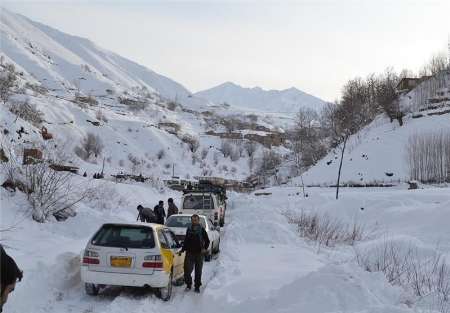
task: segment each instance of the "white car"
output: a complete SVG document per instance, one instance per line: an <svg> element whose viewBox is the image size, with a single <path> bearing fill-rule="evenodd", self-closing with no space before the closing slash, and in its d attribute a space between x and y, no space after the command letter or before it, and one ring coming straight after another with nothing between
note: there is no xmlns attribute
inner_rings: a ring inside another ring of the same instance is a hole
<svg viewBox="0 0 450 313"><path fill-rule="evenodd" d="M88 242L81 261L81 278L85 285L86 294L97 295L100 288L109 285L124 286L147 287L156 288L156 295L166 301L170 299L172 291L172 282L179 282L183 279L184 271L183 267L185 254L178 255L181 246L173 232L168 228L160 224L138 223L129 224L113 223L103 225Z"/></svg>
<svg viewBox="0 0 450 313"><path fill-rule="evenodd" d="M205 229L208 235L210 242L207 254L205 256L205 261L210 261L213 254L218 253L220 249L220 229L218 226L214 226L213 222L207 216L203 215L199 215L201 224ZM194 214L178 214L174 215L171 215L167 220L165 224L176 236L179 242L183 242L185 238L187 228L191 223L191 216Z"/></svg>

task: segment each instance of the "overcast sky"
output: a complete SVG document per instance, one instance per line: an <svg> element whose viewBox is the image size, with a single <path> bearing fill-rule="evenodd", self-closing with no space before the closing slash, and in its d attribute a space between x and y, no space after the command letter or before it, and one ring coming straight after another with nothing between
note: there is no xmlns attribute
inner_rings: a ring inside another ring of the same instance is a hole
<svg viewBox="0 0 450 313"><path fill-rule="evenodd" d="M273 2L251 1L209 1L187 2L114 0L104 1L3 1L1 5L11 10L68 33L88 38L101 46L146 66L181 83L193 92L209 88L229 80L245 87L259 86L265 89L285 89L293 86L329 101L338 98L342 85L350 78L381 71L392 65L397 71L406 68L416 70L435 52L446 51L448 36L450 32L450 0L436 1L349 1L345 0L313 1L283 1Z"/></svg>

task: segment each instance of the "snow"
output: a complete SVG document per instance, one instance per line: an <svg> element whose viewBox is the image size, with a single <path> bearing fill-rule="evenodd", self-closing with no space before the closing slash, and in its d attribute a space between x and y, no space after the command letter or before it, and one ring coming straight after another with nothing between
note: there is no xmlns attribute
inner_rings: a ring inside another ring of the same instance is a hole
<svg viewBox="0 0 450 313"><path fill-rule="evenodd" d="M204 288L201 295L186 294L181 287L175 287L172 300L167 303L161 302L151 292L130 288L111 288L95 299L84 294L79 275L79 255L88 239L101 223L108 221L132 221L135 215L136 202L151 204L171 196L179 202L179 195L173 192L160 194L147 188L134 185L106 183L119 195L129 198L116 208L114 199L102 199L108 209L98 209L99 203L84 203L77 216L64 222L35 223L29 217L24 196L1 190L2 204L2 227L18 221L17 227L5 235L7 250L17 261L25 273L24 280L19 284L5 307L8 312L26 312L33 306L33 312L119 312L125 310L136 312L209 312L211 307L220 308L220 312L308 312L317 313L346 312L350 313L369 312L389 313L394 312L420 312L428 308L419 306L410 308L403 303L415 300L402 288L390 285L382 274L366 272L355 263L352 249L346 247L320 248L303 240L284 216L284 212L306 210L324 212L350 220L357 218L363 223L376 224L383 235L360 244L361 249L367 249L389 238L404 245L413 243L432 252L439 242L441 250L450 254L448 222L450 215L450 193L448 189L433 188L413 191L388 189L344 189L340 201L333 200L333 190L328 188L308 188L309 197L304 199L296 194L297 188L270 188L271 196L259 196L231 193L227 225L221 231L221 253L211 263L205 263L203 276Z"/></svg>
<svg viewBox="0 0 450 313"><path fill-rule="evenodd" d="M150 90L157 90L162 96L172 99L186 97L191 93L180 84L168 78L158 74L138 64L97 46L87 39L66 34L50 27L30 20L23 16L11 12L5 9L0 9L1 52L22 69L42 83L47 88L60 90L68 86L75 87L75 81L78 81L80 89L86 93L105 94L105 89L118 90L124 90L138 86L145 86Z"/></svg>
<svg viewBox="0 0 450 313"><path fill-rule="evenodd" d="M450 130L450 114L426 116L419 118L413 118L409 114L404 120L404 125L400 127L397 121L391 123L388 118L382 115L378 116L373 122L356 134L350 137L344 156L342 168L341 183L354 183L358 184L375 183L391 183L396 184L410 180L406 149L410 136L419 132L423 133ZM337 149L331 152L303 175L304 183L310 185L336 185L340 156L340 151ZM301 184L300 178L295 178L294 183ZM392 176L387 176L386 173L392 173Z"/></svg>
<svg viewBox="0 0 450 313"><path fill-rule="evenodd" d="M200 112L211 111L220 116L237 116L257 112L259 123L273 130L291 124L300 104L319 109L324 102L293 88L282 91L265 91L259 88L247 89L229 83L209 91L216 99L203 99L200 94L192 95L180 84L97 46L89 40L69 35L2 9L0 13L1 53L5 62L13 62L23 74L20 79L21 88L27 81L52 88L46 95L27 89L12 96L10 103L28 101L44 113L45 125L55 138L44 142L36 126L13 115L6 105L0 105L1 146L20 156L22 148L34 145L58 148L89 177L74 176L77 183L96 187L96 194L76 206L77 215L63 222L52 220L42 224L32 221L30 206L24 194L0 189L0 231L0 241L24 271L24 277L6 304L5 311L14 313L35 312L57 313L64 312L102 313L137 312L236 312L381 313L439 313L432 296L423 301L404 288L390 284L382 273L367 272L355 262L355 250L373 253L386 242L393 242L398 249L417 248L423 258L438 251L449 259L450 255L450 189L427 186L423 189L407 190L404 184L389 188L341 188L340 200L334 200L334 188L307 187L308 198L303 198L300 188L283 186L264 189L268 196L230 192L226 226L221 231L221 253L204 267L202 294L185 293L182 287L175 287L172 301L165 303L156 298L152 292L133 288L110 288L98 297L85 296L80 277L80 253L93 233L105 222L130 222L136 219L138 203L149 207L172 196L179 207L181 194L163 187L160 180L172 177L171 165L175 163L175 174L182 177L202 176L202 169L209 169L212 175L241 179L249 174L248 160L245 156L234 162L220 154L220 138L206 135L206 123ZM344 159L342 182L375 182L396 183L409 180L404 152L409 136L419 130L426 131L449 129L449 114L416 118L406 117L404 126L400 127L381 116L350 140ZM295 225L289 223L285 213L298 214L303 211L328 215L348 223L358 222L374 232L372 236L353 246L323 247L300 237ZM303 176L306 184L329 185L335 183L338 161L331 153ZM105 146L101 157L84 161L74 155L73 150L88 132L100 135ZM161 121L179 123L183 133L200 138L200 148L195 156L178 137L157 126ZM137 87L147 87L148 108L135 113L117 101L117 96L126 93L132 99L143 97ZM115 182L110 176L121 171L155 177L155 183ZM81 93L97 95L98 105L82 107L74 102L74 78L79 79ZM184 109L167 110L167 98L178 98ZM103 157L105 161L105 180L92 180L92 174L101 170ZM95 121L99 109L108 119L95 126L86 120ZM229 95L236 103L222 98L221 90L231 90ZM142 165L133 169L129 155L141 161ZM208 153L203 160L192 162L204 148ZM19 138L16 132L22 127L29 133ZM116 90L116 95L105 95L107 87ZM287 113L274 112L275 103L283 105L277 109ZM160 160L156 155L161 149L166 153ZM1 170L0 181L5 181L5 172ZM230 107L219 105L222 101L230 102ZM3 129L9 130L9 135L3 135Z"/></svg>
<svg viewBox="0 0 450 313"><path fill-rule="evenodd" d="M249 88L245 88L230 82L228 82L218 86L195 93L196 97L204 98L212 102L220 104L226 103L234 107L239 110L244 110L248 112L252 112L296 113L302 108L310 108L318 112L325 106L326 102L316 97L306 93L293 87L285 90L264 90L259 87Z"/></svg>

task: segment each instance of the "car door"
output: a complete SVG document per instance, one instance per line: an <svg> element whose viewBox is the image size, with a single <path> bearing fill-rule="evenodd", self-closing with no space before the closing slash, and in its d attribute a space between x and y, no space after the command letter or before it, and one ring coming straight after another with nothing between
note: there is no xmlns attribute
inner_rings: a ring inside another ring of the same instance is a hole
<svg viewBox="0 0 450 313"><path fill-rule="evenodd" d="M174 277L179 277L183 275L184 271L184 254L178 256L178 252L180 248L180 244L179 244L175 234L169 229L165 229L164 232L165 235L168 240L173 255L173 259Z"/></svg>
<svg viewBox="0 0 450 313"><path fill-rule="evenodd" d="M157 231L158 240L160 244L160 252L162 256L163 260L163 267L165 272L169 273L173 265L174 256L169 243L164 233L164 229L160 227Z"/></svg>
<svg viewBox="0 0 450 313"><path fill-rule="evenodd" d="M208 226L208 236L211 242L214 246L215 247L217 247L219 234L210 218L207 220Z"/></svg>

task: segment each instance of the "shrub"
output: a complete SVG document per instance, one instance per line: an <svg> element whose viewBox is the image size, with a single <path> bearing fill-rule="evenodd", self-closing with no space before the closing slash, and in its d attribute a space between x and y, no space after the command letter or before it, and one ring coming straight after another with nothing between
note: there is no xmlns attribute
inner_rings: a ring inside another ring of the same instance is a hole
<svg viewBox="0 0 450 313"><path fill-rule="evenodd" d="M36 106L34 104L30 104L28 100L27 100L23 102L15 102L11 104L9 109L12 113L26 121L27 121L36 126L40 125L43 121L43 114L41 111L37 110Z"/></svg>
<svg viewBox="0 0 450 313"><path fill-rule="evenodd" d="M412 291L415 296L421 299L432 297L439 312L450 312L450 269L442 253L436 251L430 255L425 256L418 251L418 248L410 245L406 246L401 243L397 243L390 241L385 241L374 249L364 251L356 249L356 260L359 265L369 272L382 272L391 284L403 287L405 289Z"/></svg>
<svg viewBox="0 0 450 313"><path fill-rule="evenodd" d="M96 113L96 118L97 120L105 122L105 123L109 121L108 120L106 116L105 115L102 110L98 110Z"/></svg>
<svg viewBox="0 0 450 313"><path fill-rule="evenodd" d="M201 152L201 159L204 160L206 159L209 151L207 148L203 148Z"/></svg>
<svg viewBox="0 0 450 313"><path fill-rule="evenodd" d="M198 139L190 135L187 135L187 134L183 136L181 140L188 145L189 149L192 153L195 153L198 149L200 145Z"/></svg>
<svg viewBox="0 0 450 313"><path fill-rule="evenodd" d="M14 65L12 64L7 64L5 65L1 64L0 67L0 99L5 103L7 102L12 92L12 89L16 86L17 76Z"/></svg>
<svg viewBox="0 0 450 313"><path fill-rule="evenodd" d="M355 241L360 241L368 238L368 234L365 229L364 225L359 224L355 221L354 223L347 223L337 218L324 214L306 212L302 210L298 215L291 213L284 213L290 223L297 225L297 230L301 237L303 237L315 242L320 246L334 246L337 244L343 244L354 245Z"/></svg>
<svg viewBox="0 0 450 313"><path fill-rule="evenodd" d="M224 157L226 158L232 155L233 151L233 146L229 140L222 140L221 142L221 146L220 151L222 152Z"/></svg>
<svg viewBox="0 0 450 313"><path fill-rule="evenodd" d="M434 183L450 182L450 132L431 132L411 135L408 141L407 148L407 157L411 179L423 182Z"/></svg>
<svg viewBox="0 0 450 313"><path fill-rule="evenodd" d="M167 109L171 111L175 111L178 105L176 102L172 101L171 101L167 103Z"/></svg>
<svg viewBox="0 0 450 313"><path fill-rule="evenodd" d="M160 159L164 158L165 154L165 150L163 149L162 149L158 151L157 156L158 160L162 160Z"/></svg>
<svg viewBox="0 0 450 313"><path fill-rule="evenodd" d="M98 135L94 135L93 133L87 133L86 137L84 137L81 143L81 146L77 146L74 151L77 156L84 160L88 160L89 159L93 156L96 158L100 155L102 151L104 146L101 139Z"/></svg>

